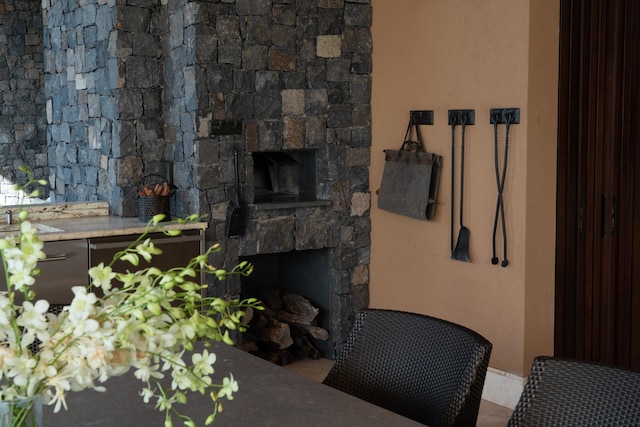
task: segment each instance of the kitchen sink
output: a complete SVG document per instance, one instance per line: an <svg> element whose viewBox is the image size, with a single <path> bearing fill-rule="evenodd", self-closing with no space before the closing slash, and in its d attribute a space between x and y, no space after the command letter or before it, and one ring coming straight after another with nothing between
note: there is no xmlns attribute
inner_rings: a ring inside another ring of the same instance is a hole
<svg viewBox="0 0 640 427"><path fill-rule="evenodd" d="M20 224L18 223L14 223L10 224L0 224L0 237L19 232ZM37 233L46 233L63 232L64 230L54 227L40 223L31 223L37 229Z"/></svg>

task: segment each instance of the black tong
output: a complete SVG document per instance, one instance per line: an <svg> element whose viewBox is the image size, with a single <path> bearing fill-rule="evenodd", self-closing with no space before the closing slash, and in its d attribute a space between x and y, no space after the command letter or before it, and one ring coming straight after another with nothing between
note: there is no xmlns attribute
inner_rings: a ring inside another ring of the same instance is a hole
<svg viewBox="0 0 640 427"><path fill-rule="evenodd" d="M490 122L494 127L494 161L497 189L498 193L493 228L492 241L493 255L491 261L492 265L496 265L500 262L497 253L497 239L498 221L500 217L503 240L503 258L501 264L502 267L507 267L509 263L507 253L507 233L504 206L504 201L503 192L505 184L507 170L510 129L511 124L519 124L519 108L512 108L508 109L492 109L490 115ZM500 173L499 160L498 133L498 124L505 124L505 138L503 156L502 173Z"/></svg>

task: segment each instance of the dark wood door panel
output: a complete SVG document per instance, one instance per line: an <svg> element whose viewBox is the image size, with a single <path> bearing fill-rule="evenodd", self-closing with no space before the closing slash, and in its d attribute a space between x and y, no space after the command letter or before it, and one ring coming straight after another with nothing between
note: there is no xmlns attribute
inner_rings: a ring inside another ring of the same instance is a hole
<svg viewBox="0 0 640 427"><path fill-rule="evenodd" d="M558 135L558 184L556 294L556 354L560 355L638 367L640 332L638 314L640 288L634 274L639 233L633 225L637 223L638 187L636 151L638 114L638 36L640 4L637 0L562 0L561 5L559 126Z"/></svg>

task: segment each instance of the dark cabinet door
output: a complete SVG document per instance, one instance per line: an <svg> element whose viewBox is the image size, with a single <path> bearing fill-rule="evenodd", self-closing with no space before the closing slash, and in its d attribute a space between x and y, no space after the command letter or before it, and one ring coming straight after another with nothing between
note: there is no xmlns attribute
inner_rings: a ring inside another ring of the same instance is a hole
<svg viewBox="0 0 640 427"><path fill-rule="evenodd" d="M84 238L74 240L52 241L44 243L43 251L47 257L40 260L37 265L40 270L40 275L36 276L35 284L31 287L36 293L36 299L46 299L51 305L69 305L74 296L71 287L76 286L85 286L89 283L88 268L89 264L87 242ZM7 291L7 285L3 267L0 262L0 291ZM16 295L17 302L22 303L22 294Z"/></svg>
<svg viewBox="0 0 640 427"><path fill-rule="evenodd" d="M640 282L638 278L640 231L640 180L636 150L638 138L638 72L640 3L636 0L561 0L558 162L558 184L555 355L612 363L640 368Z"/></svg>

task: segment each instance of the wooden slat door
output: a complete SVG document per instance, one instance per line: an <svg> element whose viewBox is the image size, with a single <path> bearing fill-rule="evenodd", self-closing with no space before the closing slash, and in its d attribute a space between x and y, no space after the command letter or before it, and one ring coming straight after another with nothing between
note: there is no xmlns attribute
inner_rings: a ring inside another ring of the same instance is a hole
<svg viewBox="0 0 640 427"><path fill-rule="evenodd" d="M638 137L638 74L640 2L636 0L561 0L559 125L558 144L558 184L555 351L557 355L631 366L640 369L640 283L637 269L640 247L639 215L640 181L636 149Z"/></svg>

